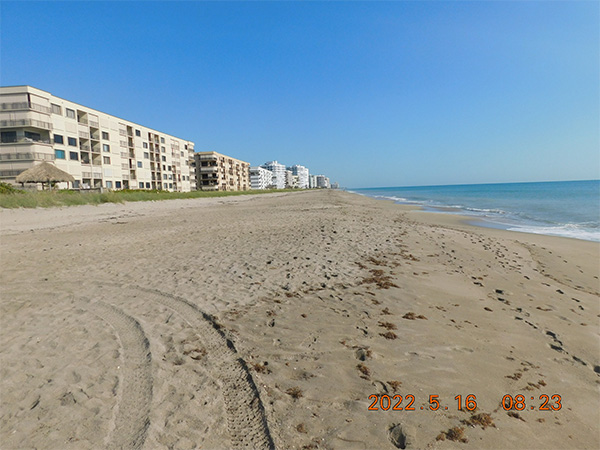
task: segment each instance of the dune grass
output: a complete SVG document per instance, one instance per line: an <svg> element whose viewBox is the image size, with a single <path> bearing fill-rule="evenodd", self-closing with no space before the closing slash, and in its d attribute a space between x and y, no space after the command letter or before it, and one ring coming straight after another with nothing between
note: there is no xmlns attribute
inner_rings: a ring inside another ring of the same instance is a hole
<svg viewBox="0 0 600 450"><path fill-rule="evenodd" d="M278 193L296 191L292 189L280 189L274 190L226 191L207 191L177 192L142 190L125 190L100 193L93 192L87 193L63 190L27 192L23 191L0 192L0 208L26 208L70 206L89 204L96 205L104 203L118 203L144 201L156 201L174 199L181 199L215 197L223 197L240 195Z"/></svg>

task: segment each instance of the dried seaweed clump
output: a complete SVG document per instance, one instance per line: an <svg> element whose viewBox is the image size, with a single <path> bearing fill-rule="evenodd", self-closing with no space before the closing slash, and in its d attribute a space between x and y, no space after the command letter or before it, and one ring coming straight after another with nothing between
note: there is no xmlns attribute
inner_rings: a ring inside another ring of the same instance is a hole
<svg viewBox="0 0 600 450"><path fill-rule="evenodd" d="M370 377L371 373L370 369L365 365L361 363L360 363L356 366L363 376L364 377Z"/></svg>
<svg viewBox="0 0 600 450"><path fill-rule="evenodd" d="M380 333L381 336L387 339L388 339L392 340L397 339L398 336L393 332L391 331L389 331L385 333Z"/></svg>
<svg viewBox="0 0 600 450"><path fill-rule="evenodd" d="M453 441L457 441L463 443L467 443L468 439L464 435L464 427L454 427L446 431L441 432L436 438L436 440L440 440L442 441L446 439Z"/></svg>
<svg viewBox="0 0 600 450"><path fill-rule="evenodd" d="M285 392L292 397L292 398L297 399L301 398L303 396L303 392L302 391L298 386L290 388Z"/></svg>
<svg viewBox="0 0 600 450"><path fill-rule="evenodd" d="M409 320L414 320L418 319L427 320L427 318L423 315L417 315L413 312L409 312L402 316L402 318Z"/></svg>
<svg viewBox="0 0 600 450"><path fill-rule="evenodd" d="M370 269L371 276L363 279L359 284L374 284L380 289L388 289L391 287L399 287L391 281L392 277L388 275L384 275L384 271L379 269Z"/></svg>
<svg viewBox="0 0 600 450"><path fill-rule="evenodd" d="M397 328L398 327L394 324L389 322L385 322L379 321L378 324L381 327L385 328L389 330L396 330Z"/></svg>
<svg viewBox="0 0 600 450"><path fill-rule="evenodd" d="M392 388L393 392L397 392L402 384L402 382L394 380L390 381L387 381L387 384Z"/></svg>
<svg viewBox="0 0 600 450"><path fill-rule="evenodd" d="M481 426L483 430L489 426L492 427L496 427L492 419L490 414L485 413L473 414L469 419L462 420L461 422L466 425L475 427L476 426Z"/></svg>

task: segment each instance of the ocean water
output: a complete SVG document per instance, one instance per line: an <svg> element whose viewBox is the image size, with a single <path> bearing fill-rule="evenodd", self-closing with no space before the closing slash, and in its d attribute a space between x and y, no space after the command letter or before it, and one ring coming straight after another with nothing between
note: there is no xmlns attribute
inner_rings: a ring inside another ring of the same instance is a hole
<svg viewBox="0 0 600 450"><path fill-rule="evenodd" d="M600 242L600 180L581 181L517 183L410 187L351 189L347 191L381 199L390 199L402 204L412 204L420 206L429 211L451 213L472 216L475 224L524 232L560 236Z"/></svg>

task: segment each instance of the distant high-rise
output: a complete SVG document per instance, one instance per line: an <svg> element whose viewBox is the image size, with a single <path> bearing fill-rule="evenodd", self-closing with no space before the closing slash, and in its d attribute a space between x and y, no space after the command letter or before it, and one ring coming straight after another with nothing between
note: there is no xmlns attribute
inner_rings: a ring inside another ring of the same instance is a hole
<svg viewBox="0 0 600 450"><path fill-rule="evenodd" d="M265 162L261 167L265 168L273 173L273 184L275 188L280 189L284 189L286 186L286 177L285 173L286 169L284 165L279 163L276 161Z"/></svg>
<svg viewBox="0 0 600 450"><path fill-rule="evenodd" d="M250 189L249 163L215 152L199 152L194 155L195 159L196 183L198 190L240 191Z"/></svg>
<svg viewBox="0 0 600 450"><path fill-rule="evenodd" d="M299 165L295 165L288 168L293 174L298 177L298 188L305 189L309 188L309 170L305 166Z"/></svg>

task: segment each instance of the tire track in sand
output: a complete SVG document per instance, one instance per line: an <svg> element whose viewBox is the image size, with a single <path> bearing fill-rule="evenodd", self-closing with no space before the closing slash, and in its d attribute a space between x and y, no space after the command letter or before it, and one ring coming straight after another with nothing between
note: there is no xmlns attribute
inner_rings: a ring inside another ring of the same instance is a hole
<svg viewBox="0 0 600 450"><path fill-rule="evenodd" d="M119 309L107 303L99 301L90 304L89 310L111 325L115 331L121 344L123 353L123 360L120 377L120 387L117 404L117 411L113 417L114 427L108 437L108 448L115 449L140 449L144 443L150 422L149 417L152 398L152 387L151 354L149 348L149 342L139 322Z"/></svg>
<svg viewBox="0 0 600 450"><path fill-rule="evenodd" d="M219 326L210 315L205 313L192 303L185 299L174 295L145 287L128 285L129 288L152 295L152 299L175 311L191 326L195 329L198 335L202 340L207 351L210 364L207 369L215 379L221 384L232 448L271 449L275 447L268 425L259 392L243 359L237 356L237 352L232 342L228 340Z"/></svg>

